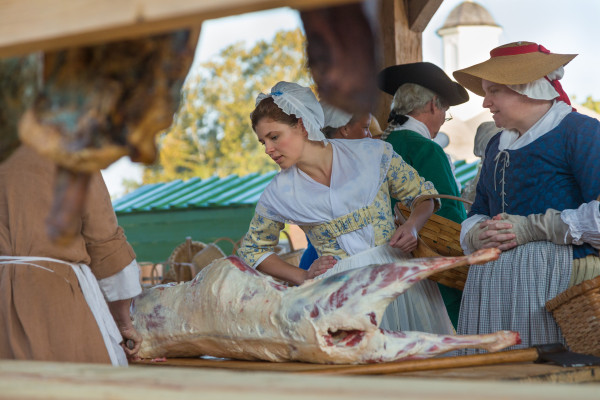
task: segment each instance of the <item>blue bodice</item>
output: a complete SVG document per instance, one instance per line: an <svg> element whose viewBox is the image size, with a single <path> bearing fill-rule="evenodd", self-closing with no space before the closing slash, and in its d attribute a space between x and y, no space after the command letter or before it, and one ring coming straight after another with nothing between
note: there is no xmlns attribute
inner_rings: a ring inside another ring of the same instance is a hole
<svg viewBox="0 0 600 400"><path fill-rule="evenodd" d="M498 146L501 134L494 136L488 144L477 190L476 198L469 215L480 214L487 215L492 217L502 212L525 216L531 214L543 213L549 208L561 211L565 209L576 209L582 204L596 199L600 193L600 123L595 119L573 112L566 116L557 127L531 143L519 149L499 151ZM574 259L581 258L591 254L598 254L598 251L586 244L581 246L574 246Z"/></svg>

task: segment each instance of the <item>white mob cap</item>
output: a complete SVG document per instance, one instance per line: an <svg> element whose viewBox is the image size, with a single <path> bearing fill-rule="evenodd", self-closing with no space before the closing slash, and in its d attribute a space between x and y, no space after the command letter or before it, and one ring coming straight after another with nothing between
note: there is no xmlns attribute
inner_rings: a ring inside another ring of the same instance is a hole
<svg viewBox="0 0 600 400"><path fill-rule="evenodd" d="M324 127L339 128L349 123L352 118L352 114L346 113L346 112L323 101L320 102L322 107L324 115Z"/></svg>
<svg viewBox="0 0 600 400"><path fill-rule="evenodd" d="M275 103L282 111L288 115L293 115L302 120L304 126L307 131L309 140L316 141L327 141L321 130L324 124L324 117L322 108L311 89L300 85L296 83L282 81L273 86L269 94L261 93L257 96L255 106L267 97L272 97Z"/></svg>

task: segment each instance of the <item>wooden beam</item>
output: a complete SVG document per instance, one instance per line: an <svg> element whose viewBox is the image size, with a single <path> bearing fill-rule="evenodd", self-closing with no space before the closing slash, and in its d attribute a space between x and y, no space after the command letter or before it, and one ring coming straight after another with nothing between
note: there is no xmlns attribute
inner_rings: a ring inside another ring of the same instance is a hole
<svg viewBox="0 0 600 400"><path fill-rule="evenodd" d="M405 398L425 400L452 399L470 400L475 399L500 400L504 399L551 400L574 400L598 398L598 386L593 384L581 385L547 384L553 380L548 379L545 384L520 382L503 382L489 380L499 378L498 373L484 380L475 381L468 375L461 375L455 371L454 379L422 379L395 377L360 377L305 375L279 372L235 371L170 367L151 367L131 366L127 368L93 364L0 360L0 398L7 399L106 399L139 400L192 399L226 399L241 398L251 400L311 399L319 400L358 400L376 398L380 400ZM556 380L553 382L569 382L564 380Z"/></svg>
<svg viewBox="0 0 600 400"><path fill-rule="evenodd" d="M414 32L422 33L435 13L437 11L443 0L408 0L408 20L410 29Z"/></svg>
<svg viewBox="0 0 600 400"><path fill-rule="evenodd" d="M300 10L354 2L358 0L51 0L0 0L0 57L14 56L42 50L53 50L75 46L89 45L119 39L124 39L163 32L200 24L204 20L269 9L279 7L292 7Z"/></svg>
<svg viewBox="0 0 600 400"><path fill-rule="evenodd" d="M381 0L380 16L381 36L383 51L383 67L400 64L422 61L422 33L411 30L409 26L408 10L411 4L410 0ZM381 94L379 103L374 114L383 130L387 125L387 119L389 114L392 97L384 92L380 92Z"/></svg>

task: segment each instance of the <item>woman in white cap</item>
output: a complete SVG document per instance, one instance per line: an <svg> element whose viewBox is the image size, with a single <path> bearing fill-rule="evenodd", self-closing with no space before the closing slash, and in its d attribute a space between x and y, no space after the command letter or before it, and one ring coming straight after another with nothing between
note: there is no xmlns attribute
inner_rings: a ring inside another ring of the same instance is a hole
<svg viewBox="0 0 600 400"><path fill-rule="evenodd" d="M373 138L370 130L370 126L372 118L370 114L358 115L353 115L346 112L325 102L321 101L321 105L324 113L324 127L321 129L327 139L356 139Z"/></svg>
<svg viewBox="0 0 600 400"><path fill-rule="evenodd" d="M504 129L492 138L487 146L474 204L462 225L461 242L465 251L470 252L480 248L497 247L504 251L499 260L489 265L471 267L463 296L458 332L462 334L486 333L501 329L517 330L521 335L523 347L564 340L558 327L544 306L546 302L571 286L600 274L598 251L600 247L600 210L597 198L600 193L600 122L575 112L559 82L564 72L563 67L577 55L570 54L554 54L540 45L529 42L515 42L493 49L488 61L454 72L454 76L463 86L484 98L483 106L491 111L496 125Z"/></svg>
<svg viewBox="0 0 600 400"><path fill-rule="evenodd" d="M336 264L330 273L348 263L348 268L386 262L408 257L407 253L416 248L416 234L439 204L431 200L417 201L420 195L436 193L431 183L424 180L392 150L391 145L379 140L327 140L321 131L324 121L322 108L310 89L293 83L280 82L274 86L269 94L259 94L255 109L251 115L252 126L265 151L281 168L260 197L253 220L238 252L247 264L263 272L293 284L299 284L325 273ZM387 308L383 321L376 321L382 328L394 330L416 330L437 333L451 333L453 330L435 282L422 281L412 287ZM292 223L301 227L317 250L319 257L306 271L285 262L273 252L285 223ZM414 209L407 223L396 230L389 204L391 195Z"/></svg>

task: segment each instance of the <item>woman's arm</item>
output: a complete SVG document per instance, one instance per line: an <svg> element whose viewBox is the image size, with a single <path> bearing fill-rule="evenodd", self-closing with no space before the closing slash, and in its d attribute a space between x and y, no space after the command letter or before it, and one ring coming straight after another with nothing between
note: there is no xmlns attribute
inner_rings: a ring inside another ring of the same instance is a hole
<svg viewBox="0 0 600 400"><path fill-rule="evenodd" d="M399 226L392 236L389 243L393 247L398 248L405 252L410 252L417 248L417 237L418 233L433 213L434 209L434 203L432 199L428 199L416 205L407 221L403 224Z"/></svg>
<svg viewBox="0 0 600 400"><path fill-rule="evenodd" d="M336 261L334 257L330 256L323 256L314 261L309 270L304 270L288 263L283 260L276 254L270 254L257 268L257 270L298 286L306 280L311 279L322 274L335 265Z"/></svg>

